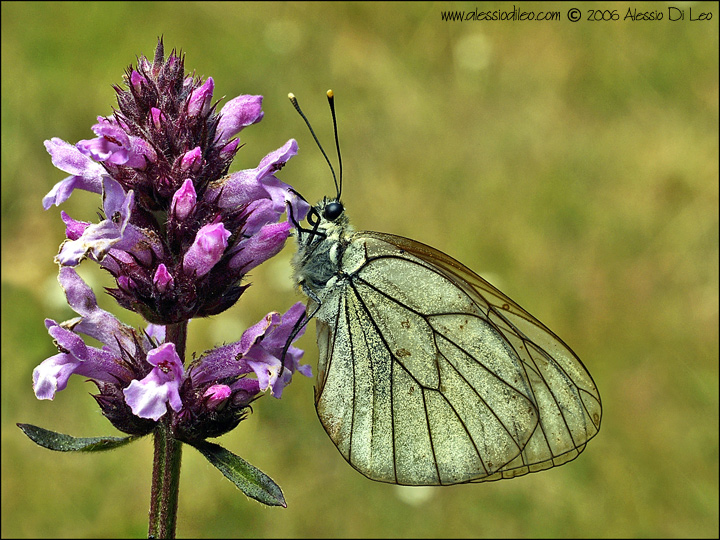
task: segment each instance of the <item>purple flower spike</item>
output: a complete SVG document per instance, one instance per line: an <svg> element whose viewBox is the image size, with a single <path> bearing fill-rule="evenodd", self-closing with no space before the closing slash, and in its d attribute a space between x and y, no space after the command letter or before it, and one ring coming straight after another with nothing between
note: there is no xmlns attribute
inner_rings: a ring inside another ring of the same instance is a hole
<svg viewBox="0 0 720 540"><path fill-rule="evenodd" d="M244 274L278 252L286 241L289 225L279 223L288 210L296 222L305 218L310 206L276 175L298 150L294 139L264 157L256 168L226 174L240 146L236 134L263 119L262 96L246 94L231 99L217 112L213 103L214 79L203 80L184 74L184 59L172 52L166 60L161 43L152 61L142 56L126 73L127 90L116 87L118 105L112 117L99 117L93 129L97 137L71 145L56 138L45 142L55 165L73 175L58 183L42 201L45 208L65 202L75 188L103 194L103 215L98 223L81 222L63 214L68 240L63 243L55 260L63 266L76 266L86 259L97 262L115 278L117 286L108 290L121 306L141 314L148 322L165 325L220 313L235 304L248 285L243 283Z"/></svg>
<svg viewBox="0 0 720 540"><path fill-rule="evenodd" d="M41 362L33 372L33 389L38 399L52 400L76 374L97 385L98 393L93 396L110 422L124 433L143 436L155 430L160 419L175 439L192 443L221 435L234 428L250 411L250 404L266 391L279 398L295 372L311 377L311 367L300 364L303 352L292 344L304 333L305 306L299 302L284 314L274 311L246 330L238 341L205 352L185 367L175 344L184 343L190 318L217 315L235 304L248 286L245 274L280 251L290 233L292 219L303 220L310 206L276 175L299 150L294 139L266 155L255 168L227 174L240 147L238 133L263 119L262 96L246 94L230 100L221 108L213 100L215 81L184 74L184 58L173 51L166 60L161 41L152 60L142 57L125 72L125 87L116 86L117 107L91 127L96 136L73 145L55 137L44 143L55 166L69 174L43 198L44 209L64 203L76 188L102 194L100 218L91 222L77 220L61 211L67 237L55 258L61 267L58 278L68 303L78 316L62 323L46 319L47 332L57 346L57 353ZM142 330L133 329L99 307L95 295L74 269L85 259L98 263L116 282L105 290L123 307L140 314L149 324Z"/></svg>

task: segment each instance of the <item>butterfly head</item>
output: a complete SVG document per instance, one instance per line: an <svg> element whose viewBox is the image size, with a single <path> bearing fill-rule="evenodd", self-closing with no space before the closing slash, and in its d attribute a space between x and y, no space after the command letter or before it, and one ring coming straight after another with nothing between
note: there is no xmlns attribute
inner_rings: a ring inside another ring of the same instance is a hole
<svg viewBox="0 0 720 540"><path fill-rule="evenodd" d="M322 218L328 221L333 222L337 221L342 217L344 217L344 207L342 203L338 200L332 200L330 201L323 201L324 203L321 214Z"/></svg>
<svg viewBox="0 0 720 540"><path fill-rule="evenodd" d="M330 238L345 234L348 230L349 226L349 221L345 211L343 203L337 198L325 198L313 206L308 215L307 220L310 227L307 229L298 229L302 232L306 232L310 233L310 242L317 237L322 238Z"/></svg>

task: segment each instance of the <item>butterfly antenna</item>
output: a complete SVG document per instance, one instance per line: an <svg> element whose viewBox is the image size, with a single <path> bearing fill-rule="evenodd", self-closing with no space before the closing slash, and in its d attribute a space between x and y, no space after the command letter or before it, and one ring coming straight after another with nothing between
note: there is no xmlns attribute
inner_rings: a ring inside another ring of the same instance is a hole
<svg viewBox="0 0 720 540"><path fill-rule="evenodd" d="M281 369L278 375L278 379L282 376L285 369L285 361L287 353L293 341L302 328L310 321L306 318L307 312L306 310L299 319L295 323L282 351L280 361L281 359Z"/></svg>
<svg viewBox="0 0 720 540"><path fill-rule="evenodd" d="M288 215L292 224L294 225L296 229L301 229L300 225L294 217L292 210L292 205L290 200L286 200L286 205L289 211ZM304 202L309 203L298 191L291 187L287 190L296 196Z"/></svg>
<svg viewBox="0 0 720 540"><path fill-rule="evenodd" d="M339 188L337 192L337 200L340 200L342 189L343 174L341 154L339 144L338 133L335 109L334 102L334 93L330 88L327 92L328 101L331 111L333 122L334 134L339 165Z"/></svg>
<svg viewBox="0 0 720 540"><path fill-rule="evenodd" d="M293 326L292 330L284 346L281 355L281 369L278 375L278 379L281 377L285 369L285 362L288 351L292 343L300 332L310 321L315 315L321 306L318 304L312 312L308 316L307 308Z"/></svg>
<svg viewBox="0 0 720 540"><path fill-rule="evenodd" d="M340 193L340 188L338 182L335 172L328 157L320 143L317 137L308 120L302 111L294 94L290 93L289 92L288 97L296 110L305 122L316 143L325 159L331 171L336 188L336 192Z"/></svg>

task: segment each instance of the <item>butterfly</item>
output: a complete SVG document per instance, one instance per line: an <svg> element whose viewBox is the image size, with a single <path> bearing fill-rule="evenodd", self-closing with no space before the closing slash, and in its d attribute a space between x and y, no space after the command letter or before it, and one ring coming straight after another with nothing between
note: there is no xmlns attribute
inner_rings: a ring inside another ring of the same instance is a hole
<svg viewBox="0 0 720 540"><path fill-rule="evenodd" d="M404 485L445 485L506 479L558 466L575 459L599 430L602 413L601 399L593 379L576 354L546 326L487 281L451 257L418 241L385 233L353 230L341 201L342 172L332 91L328 91L340 168L340 184L336 181L336 196L324 199L309 210L306 228L290 217L296 229L298 248L293 262L296 283L308 298L306 322L315 317L319 354L315 404L319 420L347 463L371 480ZM334 174L334 170L292 93L289 98L307 124Z"/></svg>

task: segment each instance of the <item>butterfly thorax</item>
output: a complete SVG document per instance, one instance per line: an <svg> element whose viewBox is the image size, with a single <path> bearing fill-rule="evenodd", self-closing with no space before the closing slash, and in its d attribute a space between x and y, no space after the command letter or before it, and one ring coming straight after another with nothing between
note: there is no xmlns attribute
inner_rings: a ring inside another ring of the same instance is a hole
<svg viewBox="0 0 720 540"><path fill-rule="evenodd" d="M317 225L308 220L311 225L309 229L297 228L298 249L293 261L295 281L307 296L317 301L330 280L339 275L342 256L349 243L353 230L344 212L332 221L326 218L325 208L334 201L325 199L314 207L313 212Z"/></svg>

